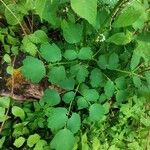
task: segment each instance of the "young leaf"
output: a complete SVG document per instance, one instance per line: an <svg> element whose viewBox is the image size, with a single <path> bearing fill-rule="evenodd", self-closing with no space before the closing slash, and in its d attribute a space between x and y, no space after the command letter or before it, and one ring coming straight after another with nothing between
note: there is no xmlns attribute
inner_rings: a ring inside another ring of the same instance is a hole
<svg viewBox="0 0 150 150"><path fill-rule="evenodd" d="M35 56L38 50L37 46L29 39L29 35L26 35L23 39L22 41L23 45L23 47L24 51L25 51L30 54L30 55Z"/></svg>
<svg viewBox="0 0 150 150"><path fill-rule="evenodd" d="M48 81L54 84L58 84L62 81L66 79L66 72L64 66L60 66L56 67L52 67L48 74Z"/></svg>
<svg viewBox="0 0 150 150"><path fill-rule="evenodd" d="M99 93L94 89L85 89L83 92L83 96L87 101L92 102L96 102L99 98Z"/></svg>
<svg viewBox="0 0 150 150"><path fill-rule="evenodd" d="M29 35L28 37L30 40L31 41L36 44L39 44L42 43L40 44L48 42L48 38L46 34L43 30L36 30L34 33Z"/></svg>
<svg viewBox="0 0 150 150"><path fill-rule="evenodd" d="M82 18L86 19L88 22L94 26L95 26L96 22L97 10L97 0L71 0L71 6L74 11Z"/></svg>
<svg viewBox="0 0 150 150"><path fill-rule="evenodd" d="M82 60L87 60L92 58L93 54L93 53L90 47L82 47L79 52L78 54L78 58Z"/></svg>
<svg viewBox="0 0 150 150"><path fill-rule="evenodd" d="M117 19L116 18L113 24L113 27L124 27L132 25L136 20L139 20L137 19L141 16L142 12L141 8L134 6L134 3L133 6L131 6L127 7L122 13L121 12Z"/></svg>
<svg viewBox="0 0 150 150"><path fill-rule="evenodd" d="M126 82L125 77L120 77L115 80L116 86L118 89L122 90L126 88Z"/></svg>
<svg viewBox="0 0 150 150"><path fill-rule="evenodd" d="M19 24L22 20L23 19L23 15L19 10L18 5L14 4L10 4L6 6L9 8L5 8L5 16L8 24L13 25ZM11 13L10 11L11 9Z"/></svg>
<svg viewBox="0 0 150 150"><path fill-rule="evenodd" d="M132 38L132 33L129 32L125 34L124 32L119 32L121 33L117 33L113 35L107 39L107 42L109 42L113 43L117 45L125 45L131 42Z"/></svg>
<svg viewBox="0 0 150 150"><path fill-rule="evenodd" d="M105 55L100 55L98 59L98 63L97 61L98 66L102 69L106 69L108 66L108 56L104 54Z"/></svg>
<svg viewBox="0 0 150 150"><path fill-rule="evenodd" d="M112 81L108 80L107 83L106 83L104 88L105 94L107 97L107 98L111 98L113 95L115 89L114 84Z"/></svg>
<svg viewBox="0 0 150 150"><path fill-rule="evenodd" d="M53 89L46 89L44 92L44 94L41 99L41 101L43 101L50 105L50 106L54 106L58 104L59 104L61 99L60 100L60 96L57 90Z"/></svg>
<svg viewBox="0 0 150 150"><path fill-rule="evenodd" d="M25 113L23 109L17 106L13 106L12 109L12 114L16 117L18 117L22 119L22 121L25 117Z"/></svg>
<svg viewBox="0 0 150 150"><path fill-rule="evenodd" d="M32 134L34 135L30 135L27 140L27 144L30 148L34 146L40 139L41 137L37 134Z"/></svg>
<svg viewBox="0 0 150 150"><path fill-rule="evenodd" d="M0 97L0 107L7 108L9 107L10 103L10 97Z"/></svg>
<svg viewBox="0 0 150 150"><path fill-rule="evenodd" d="M81 123L81 119L79 114L75 113L73 113L71 117L71 118L68 119L67 124L67 128L71 130L73 134L74 132L74 134L77 133L80 129Z"/></svg>
<svg viewBox="0 0 150 150"><path fill-rule="evenodd" d="M77 98L77 102L78 110L80 110L88 107L88 103L84 97L80 96Z"/></svg>
<svg viewBox="0 0 150 150"><path fill-rule="evenodd" d="M25 138L24 137L20 137L16 139L15 140L13 144L15 147L19 148L24 144L25 140Z"/></svg>
<svg viewBox="0 0 150 150"><path fill-rule="evenodd" d="M100 87L102 82L103 82L103 75L101 71L102 70L100 70L96 68L95 68L91 71L90 78L90 82L91 86L95 88L96 87Z"/></svg>
<svg viewBox="0 0 150 150"><path fill-rule="evenodd" d="M80 24L76 24L69 22L63 21L61 25L61 27L63 31L63 36L65 40L69 43L71 43L71 44L80 42L82 37L82 26Z"/></svg>
<svg viewBox="0 0 150 150"><path fill-rule="evenodd" d="M45 43L43 44L41 44L40 51L43 58L48 62L53 62L60 61L62 58L61 51L57 45L53 43L54 44Z"/></svg>
<svg viewBox="0 0 150 150"><path fill-rule="evenodd" d="M124 100L125 101L128 95L127 90L119 90L118 92L117 90L116 98L117 104L121 104Z"/></svg>
<svg viewBox="0 0 150 150"><path fill-rule="evenodd" d="M86 77L88 77L89 72L88 71L85 65L84 65L76 64L78 65L71 66L70 73L74 76L76 76L76 81L77 79L78 83L81 83L85 81Z"/></svg>
<svg viewBox="0 0 150 150"><path fill-rule="evenodd" d="M57 132L57 133L54 137L51 142L51 148L57 150L62 150L62 146L63 148L63 150L72 150L74 145L75 139L72 132L69 130L65 128L66 129L63 129Z"/></svg>
<svg viewBox="0 0 150 150"><path fill-rule="evenodd" d="M105 110L102 105L98 104L94 103L96 104L92 104L89 109L89 117L91 121L99 121L104 117L105 111Z"/></svg>
<svg viewBox="0 0 150 150"><path fill-rule="evenodd" d="M69 103L74 100L75 95L76 94L72 91L65 93L62 98L63 101L68 104Z"/></svg>
<svg viewBox="0 0 150 150"><path fill-rule="evenodd" d="M64 57L68 60L73 60L77 58L77 52L74 50L73 50L69 49L71 50L66 50L64 53Z"/></svg>
<svg viewBox="0 0 150 150"><path fill-rule="evenodd" d="M118 55L116 53L112 53L109 57L108 64L108 69L112 70L117 68L118 67L119 59Z"/></svg>
<svg viewBox="0 0 150 150"><path fill-rule="evenodd" d="M27 57L25 57L27 58L23 60L23 65L21 69L22 69L22 72L25 77L29 80L30 80L35 83L38 83L41 79L45 77L46 73L45 67L42 61L36 58L29 56Z"/></svg>
<svg viewBox="0 0 150 150"><path fill-rule="evenodd" d="M58 83L60 87L68 91L71 90L73 90L75 85L75 80L72 78L67 78L61 81L59 82L61 83Z"/></svg>
<svg viewBox="0 0 150 150"><path fill-rule="evenodd" d="M52 108L48 113L48 121L47 119L48 123L48 127L53 131L59 130L60 129L64 127L68 118L67 115L67 109L65 108L58 107L56 108Z"/></svg>

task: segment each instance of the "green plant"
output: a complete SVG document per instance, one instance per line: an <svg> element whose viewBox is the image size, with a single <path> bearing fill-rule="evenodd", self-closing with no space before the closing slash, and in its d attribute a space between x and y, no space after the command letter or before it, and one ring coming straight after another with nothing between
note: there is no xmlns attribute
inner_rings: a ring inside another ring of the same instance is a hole
<svg viewBox="0 0 150 150"><path fill-rule="evenodd" d="M49 149L64 150L73 150L77 149L88 150L116 150L127 149L132 150L139 149L149 149L150 131L150 110L149 105L150 91L150 56L149 52L150 48L150 21L149 0L118 0L110 1L94 0L11 0L0 0L0 19L2 26L0 29L0 38L2 52L1 56L7 66L7 73L13 75L13 68L20 67L23 75L31 84L36 85L46 84L43 94L39 101L17 103L13 98L15 92L13 79L10 97L0 97L0 111L1 132L0 147L3 149L14 149L19 148L24 149L45 150ZM15 65L19 56L22 65Z"/></svg>

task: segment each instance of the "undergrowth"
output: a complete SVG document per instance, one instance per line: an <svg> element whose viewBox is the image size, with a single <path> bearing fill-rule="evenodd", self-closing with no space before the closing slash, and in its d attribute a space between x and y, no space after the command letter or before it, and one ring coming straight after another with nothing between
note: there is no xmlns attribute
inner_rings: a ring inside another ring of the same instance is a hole
<svg viewBox="0 0 150 150"><path fill-rule="evenodd" d="M0 87L1 91L0 102L0 149L9 150L14 150L18 149L27 150L48 150L52 149L61 150L150 150L150 40L150 4L149 0L49 0L0 0L0 55L1 61L0 76Z"/></svg>

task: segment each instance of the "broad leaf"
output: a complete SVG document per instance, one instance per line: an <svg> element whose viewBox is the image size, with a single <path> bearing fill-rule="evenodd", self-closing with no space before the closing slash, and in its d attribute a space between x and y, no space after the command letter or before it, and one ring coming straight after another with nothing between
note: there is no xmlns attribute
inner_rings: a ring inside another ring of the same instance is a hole
<svg viewBox="0 0 150 150"><path fill-rule="evenodd" d="M90 47L82 47L79 52L78 54L78 58L82 60L85 60L92 59L93 53L93 52Z"/></svg>
<svg viewBox="0 0 150 150"><path fill-rule="evenodd" d="M51 148L57 150L62 150L63 147L63 150L72 150L74 145L75 139L72 132L69 130L65 128L65 129L60 130L54 137L51 142Z"/></svg>
<svg viewBox="0 0 150 150"><path fill-rule="evenodd" d="M64 127L66 123L68 118L67 115L67 110L66 108L56 107L58 108L53 108L50 110L49 111L47 115L48 119L47 122L48 120L48 127L53 131L59 130L60 129Z"/></svg>
<svg viewBox="0 0 150 150"><path fill-rule="evenodd" d="M99 121L103 119L105 112L105 110L103 106L99 104L98 104L94 103L96 104L91 105L89 109L89 117L91 121Z"/></svg>
<svg viewBox="0 0 150 150"><path fill-rule="evenodd" d="M61 52L61 51L57 45L53 43L54 44L45 43L41 45L40 50L42 57L48 62L53 62L60 61L62 59Z"/></svg>
<svg viewBox="0 0 150 150"><path fill-rule="evenodd" d="M83 96L87 101L92 102L96 102L97 101L99 97L99 93L94 89L85 89L83 92Z"/></svg>
<svg viewBox="0 0 150 150"><path fill-rule="evenodd" d="M118 33L117 33L113 35L107 39L107 42L109 42L113 43L117 45L125 45L131 42L132 38L132 33L128 32L126 34L122 32Z"/></svg>
<svg viewBox="0 0 150 150"><path fill-rule="evenodd" d="M33 147L40 139L40 136L37 134L32 134L34 135L30 135L27 140L27 144L29 147Z"/></svg>
<svg viewBox="0 0 150 150"><path fill-rule="evenodd" d="M71 118L68 119L67 124L67 128L71 130L73 134L74 133L77 133L80 129L81 123L81 119L79 114L75 113L73 113L71 117Z"/></svg>
<svg viewBox="0 0 150 150"><path fill-rule="evenodd" d="M82 18L86 19L88 22L94 26L96 24L97 8L97 0L71 0L71 6L74 11Z"/></svg>
<svg viewBox="0 0 150 150"><path fill-rule="evenodd" d="M13 106L12 109L12 114L16 117L18 117L22 119L22 121L25 117L25 113L23 109L17 106Z"/></svg>
<svg viewBox="0 0 150 150"><path fill-rule="evenodd" d="M64 57L68 60L73 60L77 58L77 52L75 50L71 50L71 48L69 51L69 49L64 52Z"/></svg>
<svg viewBox="0 0 150 150"><path fill-rule="evenodd" d="M106 95L108 99L112 97L114 93L115 87L114 88L114 83L112 81L108 80L106 83L104 88L105 94Z"/></svg>
<svg viewBox="0 0 150 150"><path fill-rule="evenodd" d="M53 106L59 104L61 99L60 100L60 96L57 90L53 89L46 89L44 92L44 94L41 99L41 101L43 101L50 105L51 106Z"/></svg>
<svg viewBox="0 0 150 150"><path fill-rule="evenodd" d="M20 137L16 139L15 140L13 144L15 147L19 148L24 144L25 140L25 138L24 137Z"/></svg>
<svg viewBox="0 0 150 150"><path fill-rule="evenodd" d="M91 71L90 78L90 83L92 86L93 87L100 87L102 82L103 82L103 75L101 71L102 70L100 70L96 68L95 68Z"/></svg>
<svg viewBox="0 0 150 150"><path fill-rule="evenodd" d="M49 80L48 78L49 82L50 82L54 84L60 84L60 82L66 79L66 72L64 66L60 66L58 67L54 67L49 71L48 76Z"/></svg>
<svg viewBox="0 0 150 150"><path fill-rule="evenodd" d="M71 43L71 44L80 42L82 37L82 26L80 24L76 24L64 21L63 21L61 25L61 27L63 31L63 35L65 40L69 43Z"/></svg>
<svg viewBox="0 0 150 150"><path fill-rule="evenodd" d="M36 58L29 56L27 57L25 57L27 58L23 60L23 65L21 69L22 69L23 74L27 79L32 81L32 82L36 83L40 82L41 79L45 77L46 73L45 67L42 61Z"/></svg>
<svg viewBox="0 0 150 150"><path fill-rule="evenodd" d="M74 100L75 95L76 94L72 91L65 93L62 98L62 99L65 103L69 103Z"/></svg>

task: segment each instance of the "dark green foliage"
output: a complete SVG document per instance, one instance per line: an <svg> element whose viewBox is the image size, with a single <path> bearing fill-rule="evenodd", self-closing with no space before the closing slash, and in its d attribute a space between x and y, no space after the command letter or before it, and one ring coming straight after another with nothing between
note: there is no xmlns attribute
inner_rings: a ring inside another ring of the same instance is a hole
<svg viewBox="0 0 150 150"><path fill-rule="evenodd" d="M42 97L38 98L31 95L26 97L26 100L21 103L16 102L15 95L25 96L25 89L22 91L11 88L11 95L4 95L0 96L0 118L1 128L0 149L21 149L48 150L52 149L59 150L123 150L127 149L132 150L144 150L150 147L149 137L150 119L150 109L149 105L150 93L150 21L149 0L135 0L131 1L119 0L37 0L16 0L12 1L8 0L0 0L0 55L2 59L1 64L5 64L0 69L0 79L7 74L13 75L14 69L20 67L23 75L27 84L20 82L19 88L23 86L29 88L28 92L34 93L34 89L29 89L32 87L40 87L36 93L41 92ZM17 84L12 82L13 86ZM30 97L32 101L28 101ZM6 65L8 67L3 69Z"/></svg>

